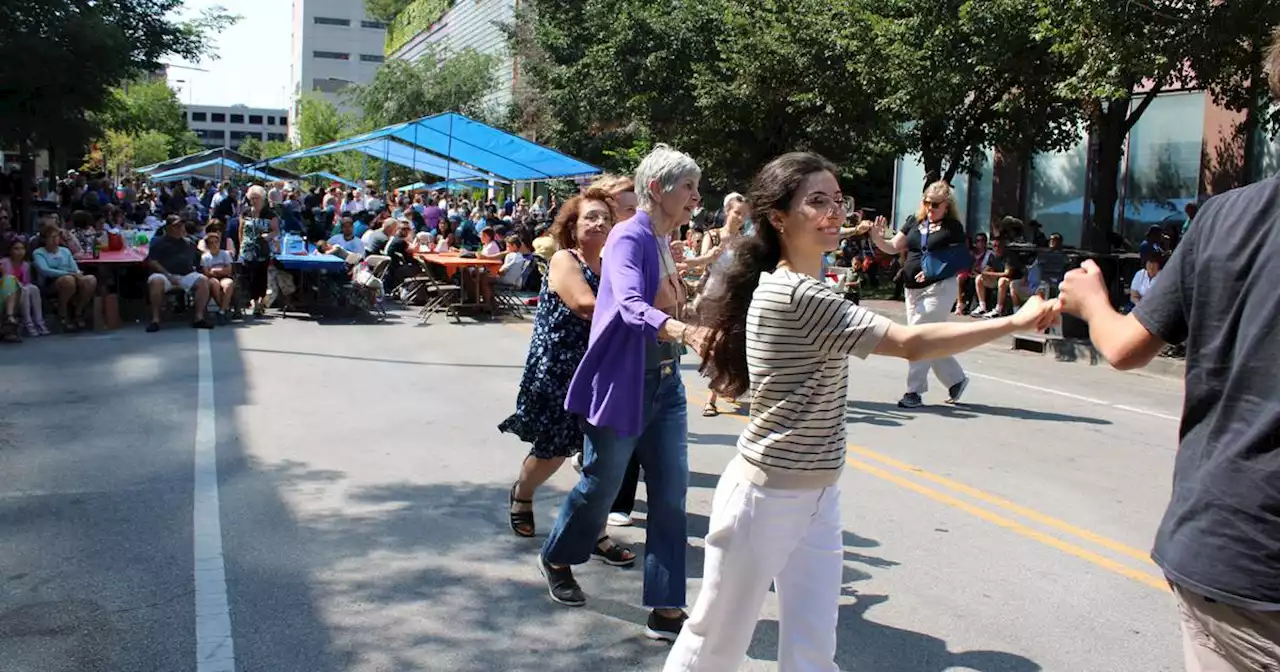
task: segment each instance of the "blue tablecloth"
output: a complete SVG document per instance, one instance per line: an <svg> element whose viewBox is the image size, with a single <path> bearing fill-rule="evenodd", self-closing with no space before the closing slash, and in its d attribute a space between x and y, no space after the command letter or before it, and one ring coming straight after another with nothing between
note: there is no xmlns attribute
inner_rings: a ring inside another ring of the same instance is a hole
<svg viewBox="0 0 1280 672"><path fill-rule="evenodd" d="M345 273L349 268L347 262L335 256L326 254L319 255L281 255L276 257L276 263L281 267L289 270L312 271L324 271Z"/></svg>

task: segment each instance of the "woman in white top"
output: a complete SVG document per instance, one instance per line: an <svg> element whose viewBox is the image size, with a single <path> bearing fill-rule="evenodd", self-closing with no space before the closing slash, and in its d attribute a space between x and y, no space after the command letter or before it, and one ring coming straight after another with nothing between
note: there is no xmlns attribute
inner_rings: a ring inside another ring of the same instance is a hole
<svg viewBox="0 0 1280 672"><path fill-rule="evenodd" d="M776 585L780 609L779 670L835 671L836 629L843 565L838 479L845 461L845 417L849 354L863 359L873 353L917 360L959 352L1025 328L1041 327L1053 319L1058 304L1033 297L1012 317L982 322L902 326L844 300L820 280L823 254L837 248L845 213L835 165L812 153L791 153L771 161L756 177L750 198L757 226L735 246L733 261L704 304L709 308L703 320L712 333L702 351L702 373L710 375L713 387L728 397L750 392L751 421L738 440L738 455L729 463L717 486L707 535L702 591L666 662L665 670L734 671L742 663L770 584Z"/></svg>
<svg viewBox="0 0 1280 672"><path fill-rule="evenodd" d="M221 247L222 235L216 231L209 231L202 242L206 248L201 257L200 271L209 278L210 296L219 307L218 322L225 325L228 319L230 305L235 289L233 277L233 259L231 253Z"/></svg>
<svg viewBox="0 0 1280 672"><path fill-rule="evenodd" d="M1157 253L1147 255L1143 268L1136 273L1130 285L1130 297L1132 304L1136 306L1152 288L1157 276L1163 265L1163 257Z"/></svg>

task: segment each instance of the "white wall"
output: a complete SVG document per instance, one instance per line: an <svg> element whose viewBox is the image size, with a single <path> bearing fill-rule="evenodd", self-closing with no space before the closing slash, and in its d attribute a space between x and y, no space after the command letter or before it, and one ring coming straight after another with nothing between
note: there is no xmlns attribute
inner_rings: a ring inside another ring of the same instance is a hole
<svg viewBox="0 0 1280 672"><path fill-rule="evenodd" d="M384 28L363 26L362 22L371 21L364 13L364 3L360 0L294 0L293 59L291 70L293 78L290 103L290 120L294 122L299 111L298 102L303 94L314 91L317 80L337 80L365 85L372 80L384 54L385 32ZM351 109L338 92L316 92L343 109ZM347 59L315 58L316 51L346 54ZM348 25L316 24L316 17L346 20Z"/></svg>
<svg viewBox="0 0 1280 672"><path fill-rule="evenodd" d="M500 60L496 73L496 85L494 91L486 100L487 104L499 108L504 107L512 100L513 64L506 43L506 37L499 26L512 23L515 13L515 0L458 0L431 29L417 35L393 54L392 58L414 61L421 57L428 43L438 44L442 49L456 51L471 47L481 53L497 55Z"/></svg>
<svg viewBox="0 0 1280 672"><path fill-rule="evenodd" d="M287 110L278 108L252 108L244 106L226 106L186 105L184 108L188 127L197 133L222 131L221 138L211 137L201 138L201 144L207 148L226 147L237 148L245 138L232 139L231 134L235 132L248 134L244 137L255 136L263 142L272 139L268 134L287 136L288 132L287 119ZM232 114L244 116L242 123L232 123ZM249 123L251 115L262 117L262 123ZM219 122L213 121L213 114L224 114L223 121ZM196 121L192 113L201 113L205 115L203 121ZM275 123L267 123L274 119Z"/></svg>

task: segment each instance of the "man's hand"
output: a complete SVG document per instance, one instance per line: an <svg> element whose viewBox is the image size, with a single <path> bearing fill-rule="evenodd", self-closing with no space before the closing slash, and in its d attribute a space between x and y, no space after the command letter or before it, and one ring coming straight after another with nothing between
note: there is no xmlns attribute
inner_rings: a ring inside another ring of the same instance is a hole
<svg viewBox="0 0 1280 672"><path fill-rule="evenodd" d="M1060 285L1059 301L1062 310L1088 321L1090 316L1099 308L1110 308L1109 296L1101 270L1093 260L1085 260L1080 267L1067 273Z"/></svg>
<svg viewBox="0 0 1280 672"><path fill-rule="evenodd" d="M1036 295L1029 298L1017 312L1010 318L1019 331L1031 330L1039 332L1054 324L1058 317L1061 309L1060 301L1055 299L1047 301Z"/></svg>
<svg viewBox="0 0 1280 672"><path fill-rule="evenodd" d="M181 278L179 276L172 274L168 274L166 277L173 287L180 287Z"/></svg>

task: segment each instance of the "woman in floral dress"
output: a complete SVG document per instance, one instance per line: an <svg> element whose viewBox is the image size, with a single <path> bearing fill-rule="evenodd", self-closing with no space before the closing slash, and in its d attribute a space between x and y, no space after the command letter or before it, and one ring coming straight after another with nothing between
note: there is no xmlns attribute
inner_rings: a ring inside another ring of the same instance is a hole
<svg viewBox="0 0 1280 672"><path fill-rule="evenodd" d="M549 271L543 281L531 342L518 398L516 412L499 425L500 431L514 434L532 446L530 452L523 460L520 473L510 492L510 524L518 536L531 537L536 533L531 499L537 489L559 469L565 459L579 450L584 440L579 418L563 408L568 386L587 347L600 270L600 255L615 219L611 196L602 190L590 189L564 203L551 231L560 249L550 258ZM607 538L601 540L598 555L611 564L626 564L634 561L634 555L612 544Z"/></svg>

